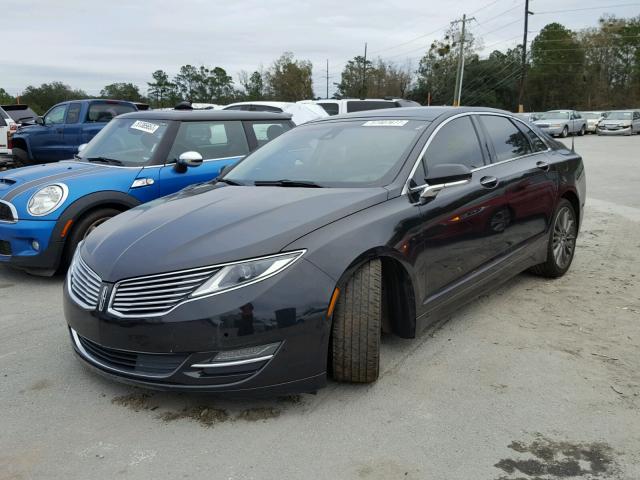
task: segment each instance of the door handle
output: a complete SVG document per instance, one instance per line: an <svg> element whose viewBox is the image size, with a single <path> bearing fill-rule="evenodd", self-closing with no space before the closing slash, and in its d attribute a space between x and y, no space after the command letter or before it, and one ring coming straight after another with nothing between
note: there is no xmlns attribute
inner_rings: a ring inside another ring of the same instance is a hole
<svg viewBox="0 0 640 480"><path fill-rule="evenodd" d="M480 184L484 187L490 189L496 188L498 184L498 180L496 177L490 176L485 176L480 179Z"/></svg>
<svg viewBox="0 0 640 480"><path fill-rule="evenodd" d="M542 161L538 161L536 164L536 167L544 171L548 171L549 169L549 164L546 162Z"/></svg>

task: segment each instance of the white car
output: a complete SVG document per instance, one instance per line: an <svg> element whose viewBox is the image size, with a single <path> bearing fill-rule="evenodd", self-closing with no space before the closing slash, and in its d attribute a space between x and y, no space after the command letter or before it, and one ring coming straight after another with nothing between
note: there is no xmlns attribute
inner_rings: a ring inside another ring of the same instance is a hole
<svg viewBox="0 0 640 480"><path fill-rule="evenodd" d="M347 113L381 109L387 108L408 107L420 107L419 103L409 100L396 98L390 99L336 99L308 100L297 103L306 104L315 104L320 106L330 115L337 115Z"/></svg>
<svg viewBox="0 0 640 480"><path fill-rule="evenodd" d="M0 106L0 166L6 163L10 160L12 152L9 143L11 135L17 130L18 124L14 121L12 117L7 114Z"/></svg>
<svg viewBox="0 0 640 480"><path fill-rule="evenodd" d="M292 121L297 125L328 116L324 109L312 103L300 102L295 103L291 102L263 101L247 101L229 104L221 109L226 110L261 111L279 113L290 113L292 116Z"/></svg>

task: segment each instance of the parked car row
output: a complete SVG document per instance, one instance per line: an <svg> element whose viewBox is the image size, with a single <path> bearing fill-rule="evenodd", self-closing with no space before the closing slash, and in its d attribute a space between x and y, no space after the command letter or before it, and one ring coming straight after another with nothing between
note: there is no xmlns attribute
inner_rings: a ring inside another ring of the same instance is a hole
<svg viewBox="0 0 640 480"><path fill-rule="evenodd" d="M421 323L447 313L526 268L551 278L563 275L571 265L585 198L585 175L581 158L535 126L502 111L489 109L428 107L382 109L321 118L295 127L290 114L249 111L134 111L113 118L72 160L17 169L0 174L0 262L45 275L70 262L64 287L64 310L74 351L84 363L107 377L145 387L194 391L307 392L323 387L329 374L339 381L374 382L379 374L381 331L412 339Z"/></svg>
<svg viewBox="0 0 640 480"><path fill-rule="evenodd" d="M631 135L640 133L640 110L591 111L580 112L572 110L553 110L546 112L533 112L516 114L517 117L534 123L551 135L565 137L571 134L583 135L588 132L600 135Z"/></svg>

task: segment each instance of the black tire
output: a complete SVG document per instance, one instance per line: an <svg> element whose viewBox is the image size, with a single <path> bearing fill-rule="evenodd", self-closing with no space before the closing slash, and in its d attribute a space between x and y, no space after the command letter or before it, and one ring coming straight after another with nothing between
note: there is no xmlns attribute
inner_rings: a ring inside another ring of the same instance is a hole
<svg viewBox="0 0 640 480"><path fill-rule="evenodd" d="M333 317L331 350L333 378L338 381L360 383L370 383L376 381L379 375L380 349L382 318L381 298L382 278L381 263L380 259L373 259L358 269L343 288L337 303Z"/></svg>
<svg viewBox="0 0 640 480"><path fill-rule="evenodd" d="M547 247L547 261L531 268L531 272L535 274L550 278L559 278L567 272L571 265L575 251L575 246L578 229L578 222L575 210L570 202L562 198L557 207L552 220ZM557 255L559 251L561 255Z"/></svg>
<svg viewBox="0 0 640 480"><path fill-rule="evenodd" d="M560 135L561 138L566 138L568 135L568 128L569 127L565 126L562 131Z"/></svg>
<svg viewBox="0 0 640 480"><path fill-rule="evenodd" d="M14 168L19 168L25 166L30 165L29 157L28 156L28 152L22 149L18 148L12 148L13 164Z"/></svg>
<svg viewBox="0 0 640 480"><path fill-rule="evenodd" d="M580 130L578 134L578 136L584 136L586 132L586 129L584 125L583 125Z"/></svg>
<svg viewBox="0 0 640 480"><path fill-rule="evenodd" d="M79 243L95 228L109 219L122 212L112 208L101 208L89 212L80 218L72 229L71 233L67 239L59 270L63 271L67 269L73 257L73 255Z"/></svg>

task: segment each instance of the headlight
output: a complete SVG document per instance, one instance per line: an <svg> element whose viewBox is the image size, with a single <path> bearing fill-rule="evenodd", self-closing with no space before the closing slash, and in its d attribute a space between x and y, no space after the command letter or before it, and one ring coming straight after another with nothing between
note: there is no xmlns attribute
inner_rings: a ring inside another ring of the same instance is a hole
<svg viewBox="0 0 640 480"><path fill-rule="evenodd" d="M33 194L29 200L27 207L28 212L33 216L44 216L56 210L65 200L68 194L68 189L66 185L62 184L53 184L45 187Z"/></svg>
<svg viewBox="0 0 640 480"><path fill-rule="evenodd" d="M224 265L208 280L195 291L191 296L196 297L220 293L252 284L264 280L281 272L291 265L305 253L305 250L299 250L240 262L236 262Z"/></svg>

